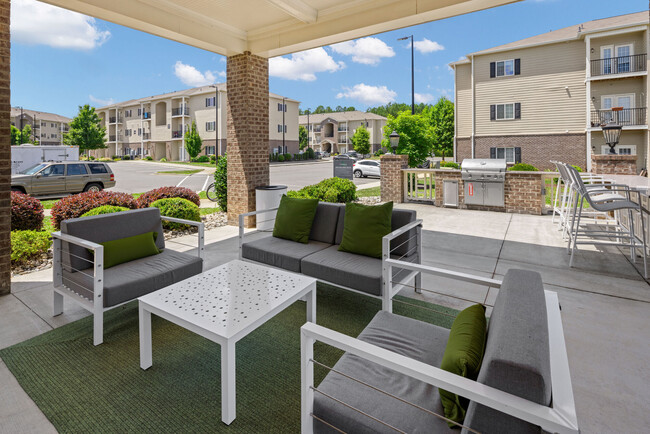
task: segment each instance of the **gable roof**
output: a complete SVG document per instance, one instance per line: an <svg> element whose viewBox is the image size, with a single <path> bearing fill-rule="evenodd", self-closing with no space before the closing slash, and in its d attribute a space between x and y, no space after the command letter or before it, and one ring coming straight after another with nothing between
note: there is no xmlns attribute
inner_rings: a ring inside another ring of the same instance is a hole
<svg viewBox="0 0 650 434"><path fill-rule="evenodd" d="M386 120L386 117L381 116L373 113L360 111L349 111L328 113L312 114L309 115L309 123L320 123L329 118L330 118L337 122L369 120ZM308 120L308 115L301 115L299 118L299 124L307 124Z"/></svg>
<svg viewBox="0 0 650 434"><path fill-rule="evenodd" d="M58 122L69 123L72 119L67 117L52 113L38 111L26 109L22 109L22 114L27 115L33 119L40 120ZM17 117L21 115L21 108L17 107L11 107L10 116L13 118Z"/></svg>

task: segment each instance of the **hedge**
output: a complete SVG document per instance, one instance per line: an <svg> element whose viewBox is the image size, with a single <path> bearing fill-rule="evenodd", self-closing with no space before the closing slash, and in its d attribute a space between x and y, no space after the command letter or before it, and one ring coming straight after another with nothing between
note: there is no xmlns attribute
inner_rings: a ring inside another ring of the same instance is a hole
<svg viewBox="0 0 650 434"><path fill-rule="evenodd" d="M326 179L316 184L307 186L297 191L290 191L286 194L290 197L318 199L325 202L346 203L356 200L356 186L352 181L345 179L335 177Z"/></svg>
<svg viewBox="0 0 650 434"><path fill-rule="evenodd" d="M55 203L51 210L52 224L56 229L60 229L60 222L65 219L76 218L95 208L105 205L119 206L131 209L138 209L138 204L131 194L127 194L103 190L98 192L86 192L66 197Z"/></svg>
<svg viewBox="0 0 650 434"><path fill-rule="evenodd" d="M154 189L142 194L137 200L138 206L142 208L150 207L152 203L160 199L171 198L183 198L188 200L200 207L200 197L196 192L184 187L173 187L170 186L166 187L162 187Z"/></svg>
<svg viewBox="0 0 650 434"><path fill-rule="evenodd" d="M43 206L39 200L20 192L11 191L11 230L41 230L44 217Z"/></svg>
<svg viewBox="0 0 650 434"><path fill-rule="evenodd" d="M167 198L165 199L160 199L152 203L150 207L155 207L160 210L160 214L164 216L189 220L201 222L199 207L193 203L186 199L180 198ZM163 219L163 228L173 230L184 230L190 228L189 225L164 221Z"/></svg>
<svg viewBox="0 0 650 434"><path fill-rule="evenodd" d="M513 171L539 171L537 170L539 169L532 165L525 163L518 163L507 169Z"/></svg>
<svg viewBox="0 0 650 434"><path fill-rule="evenodd" d="M86 217L112 213L125 211L130 210L125 207L108 205L104 205L93 209L80 216L82 217Z"/></svg>
<svg viewBox="0 0 650 434"><path fill-rule="evenodd" d="M24 230L17 230L11 232L10 238L11 242L11 262L15 264L21 264L26 262L33 258L37 258L44 253L47 252L52 244L52 240L49 232L44 231Z"/></svg>

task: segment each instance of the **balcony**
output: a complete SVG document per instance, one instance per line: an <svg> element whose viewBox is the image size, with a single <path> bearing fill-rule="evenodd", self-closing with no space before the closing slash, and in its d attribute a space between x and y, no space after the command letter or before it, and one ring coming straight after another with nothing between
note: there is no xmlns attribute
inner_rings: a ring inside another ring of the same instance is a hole
<svg viewBox="0 0 650 434"><path fill-rule="evenodd" d="M111 142L115 142L116 140L116 136L114 135L110 135L109 138L109 140L107 141Z"/></svg>
<svg viewBox="0 0 650 434"><path fill-rule="evenodd" d="M143 136L143 140L150 140L151 138L151 134L149 133L143 133L142 138Z"/></svg>
<svg viewBox="0 0 650 434"><path fill-rule="evenodd" d="M172 131L172 138L183 138L183 132L182 130L178 130L176 131Z"/></svg>
<svg viewBox="0 0 650 434"><path fill-rule="evenodd" d="M320 126L316 126L318 127L314 127L313 131L316 132L321 132L322 127Z"/></svg>
<svg viewBox="0 0 650 434"><path fill-rule="evenodd" d="M647 71L647 54L639 54L637 55L625 56L610 58L594 60L591 61L591 76L594 77L604 76L618 74L629 74Z"/></svg>
<svg viewBox="0 0 650 434"><path fill-rule="evenodd" d="M338 132L346 132L348 131L348 127L344 125L342 126L338 126Z"/></svg>
<svg viewBox="0 0 650 434"><path fill-rule="evenodd" d="M151 119L151 112L144 112L142 113L142 117L143 121L145 119Z"/></svg>
<svg viewBox="0 0 650 434"><path fill-rule="evenodd" d="M622 126L639 126L646 125L646 107L641 108L633 108L617 110L608 109L602 110L593 110L591 114L591 127L597 127L603 124L605 124L613 120L615 122Z"/></svg>
<svg viewBox="0 0 650 434"><path fill-rule="evenodd" d="M110 117L109 119L109 123L113 124L117 123L121 123L123 122L123 118L121 117Z"/></svg>
<svg viewBox="0 0 650 434"><path fill-rule="evenodd" d="M172 116L189 116L189 110L186 106L185 108L179 107L181 108L172 108Z"/></svg>

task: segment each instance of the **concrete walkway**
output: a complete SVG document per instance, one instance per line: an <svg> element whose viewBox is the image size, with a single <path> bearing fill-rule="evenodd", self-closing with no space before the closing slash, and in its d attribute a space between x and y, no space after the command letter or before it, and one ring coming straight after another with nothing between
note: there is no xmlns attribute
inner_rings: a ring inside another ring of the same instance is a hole
<svg viewBox="0 0 650 434"><path fill-rule="evenodd" d="M424 221L423 242L423 262L429 265L500 279L510 267L540 271L546 288L558 292L562 308L562 314L580 428L583 433L621 432L646 432L650 419L647 409L650 398L650 347L648 340L650 325L650 287L641 276L637 267L616 248L583 248L576 255L576 267L570 270L564 242L548 216L533 216L438 208L428 205L407 204L400 207L415 209ZM89 313L66 302L63 316L52 317L51 269L15 278L12 282L12 294L0 298L0 349L81 318ZM53 427L21 388L4 364L0 362L0 432L55 432ZM225 227L206 232L206 270L237 257L237 228ZM426 276L422 287L480 302L493 303L498 290ZM403 294L454 307L461 308L470 304L426 291L419 295L404 289Z"/></svg>

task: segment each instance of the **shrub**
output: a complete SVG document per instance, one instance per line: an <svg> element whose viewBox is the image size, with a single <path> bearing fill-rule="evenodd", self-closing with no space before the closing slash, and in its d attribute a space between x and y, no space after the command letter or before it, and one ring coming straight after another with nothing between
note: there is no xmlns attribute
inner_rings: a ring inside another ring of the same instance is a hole
<svg viewBox="0 0 650 434"><path fill-rule="evenodd" d="M43 206L39 200L20 192L11 191L11 230L41 230L43 222L44 216Z"/></svg>
<svg viewBox="0 0 650 434"><path fill-rule="evenodd" d="M124 155L122 158L122 160L131 160L131 157L128 155Z"/></svg>
<svg viewBox="0 0 650 434"><path fill-rule="evenodd" d="M523 163L518 163L507 169L513 171L538 171L538 169L534 166L529 164Z"/></svg>
<svg viewBox="0 0 650 434"><path fill-rule="evenodd" d="M441 167L450 167L456 169L460 169L460 165L459 164L452 161L441 161L440 166Z"/></svg>
<svg viewBox="0 0 650 434"><path fill-rule="evenodd" d="M122 158L118 155L114 155L111 157L113 160L117 160Z"/></svg>
<svg viewBox="0 0 650 434"><path fill-rule="evenodd" d="M216 163L216 156L214 155L210 155L209 157L209 161L212 163Z"/></svg>
<svg viewBox="0 0 650 434"><path fill-rule="evenodd" d="M284 157L283 155L279 155L278 157L277 155L277 161L280 162L284 162Z"/></svg>
<svg viewBox="0 0 650 434"><path fill-rule="evenodd" d="M101 159L100 157L98 161L103 162L109 162L113 161L113 159L105 157L102 157Z"/></svg>
<svg viewBox="0 0 650 434"><path fill-rule="evenodd" d="M162 158L158 161L163 162L167 162L168 160L167 159L163 157L164 158Z"/></svg>
<svg viewBox="0 0 650 434"><path fill-rule="evenodd" d="M142 194L137 200L138 206L142 208L150 207L152 203L160 199L171 198L183 198L188 200L200 207L200 197L196 192L184 187L173 187L162 187L154 189Z"/></svg>
<svg viewBox="0 0 650 434"><path fill-rule="evenodd" d="M581 167L576 165L572 165L572 167L576 169L576 171L580 172L584 172L583 171Z"/></svg>
<svg viewBox="0 0 650 434"><path fill-rule="evenodd" d="M157 207L160 211L161 215L169 217L178 218L195 221L201 221L199 207L193 203L186 199L180 198L167 198L157 200L151 204L151 207ZM191 226L184 224L163 221L163 228L173 230L182 230L189 229Z"/></svg>
<svg viewBox="0 0 650 434"><path fill-rule="evenodd" d="M49 232L29 230L17 230L11 232L10 238L11 242L11 261L15 264L22 264L33 258L38 257L42 254L48 251L52 244L52 241Z"/></svg>
<svg viewBox="0 0 650 434"><path fill-rule="evenodd" d="M288 153L284 154L284 160L287 161L291 161L292 159L292 155Z"/></svg>
<svg viewBox="0 0 650 434"><path fill-rule="evenodd" d="M86 192L66 197L55 203L51 210L52 220L52 224L56 229L60 229L60 222L65 219L76 218L93 209L105 205L109 205L125 207L131 209L138 209L138 204L131 194L127 194L103 190L98 192Z"/></svg>
<svg viewBox="0 0 650 434"><path fill-rule="evenodd" d="M290 197L318 199L325 202L346 203L356 200L356 186L352 181L345 179L333 177L322 181L317 184L307 186L297 191L290 191L286 194Z"/></svg>
<svg viewBox="0 0 650 434"><path fill-rule="evenodd" d="M128 211L128 208L119 206L105 205L93 209L81 215L81 217L95 216L98 215L107 214L124 211Z"/></svg>
<svg viewBox="0 0 650 434"><path fill-rule="evenodd" d="M143 159L147 161L153 161L153 158L152 157L147 155L147 157L146 155Z"/></svg>
<svg viewBox="0 0 650 434"><path fill-rule="evenodd" d="M79 157L79 161L87 161L89 160L88 156L82 155L80 156Z"/></svg>
<svg viewBox="0 0 650 434"><path fill-rule="evenodd" d="M385 152L382 148L378 149L374 154L374 156L380 156L386 153Z"/></svg>
<svg viewBox="0 0 650 434"><path fill-rule="evenodd" d="M89 160L94 161L96 158L95 157L91 155L90 157L89 155Z"/></svg>
<svg viewBox="0 0 650 434"><path fill-rule="evenodd" d="M227 156L225 155L220 157L217 164L214 177L215 181L215 189L217 202L222 211L227 212Z"/></svg>
<svg viewBox="0 0 650 434"><path fill-rule="evenodd" d="M211 158L206 155L202 155L197 157L192 161L202 163L209 162Z"/></svg>
<svg viewBox="0 0 650 434"><path fill-rule="evenodd" d="M308 147L305 152L307 156L308 159L314 159L315 155L313 148L309 147Z"/></svg>

